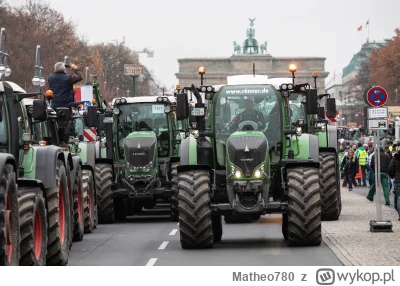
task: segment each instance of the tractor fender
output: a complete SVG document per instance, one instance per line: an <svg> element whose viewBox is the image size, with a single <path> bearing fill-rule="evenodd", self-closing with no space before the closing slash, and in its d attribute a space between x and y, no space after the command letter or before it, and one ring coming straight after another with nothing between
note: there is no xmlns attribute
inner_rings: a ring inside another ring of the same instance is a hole
<svg viewBox="0 0 400 286"><path fill-rule="evenodd" d="M66 167L68 158L62 148L52 145L44 147L36 148L36 168L35 172L37 180L41 181L46 189L56 187L56 168L57 160L60 159Z"/></svg>
<svg viewBox="0 0 400 286"><path fill-rule="evenodd" d="M197 164L197 140L192 136L186 138L181 141L180 157L180 161L182 165L188 165Z"/></svg>
<svg viewBox="0 0 400 286"><path fill-rule="evenodd" d="M37 187L41 189L43 193L44 195L45 193L45 187L43 183L39 180L33 179L22 178L18 178L17 181L18 187Z"/></svg>
<svg viewBox="0 0 400 286"><path fill-rule="evenodd" d="M11 164L13 167L15 173L17 174L17 171L15 159L13 155L8 153L0 153L0 174L2 174L3 168L4 168L6 164Z"/></svg>
<svg viewBox="0 0 400 286"><path fill-rule="evenodd" d="M89 165L93 167L94 169L95 164L96 152L96 148L95 144L91 143L87 143L89 144L86 144L86 151L87 165Z"/></svg>
<svg viewBox="0 0 400 286"><path fill-rule="evenodd" d="M71 178L70 184L71 183L70 187L72 191L75 183L76 174L78 166L78 165L82 165L82 162L80 157L78 156L72 156L72 164L69 166L73 166L72 167L70 174Z"/></svg>
<svg viewBox="0 0 400 286"><path fill-rule="evenodd" d="M169 180L172 180L172 176L171 174L172 170L171 165L174 163L180 162L180 157L176 156L172 156L174 157L171 157L169 161L168 176Z"/></svg>
<svg viewBox="0 0 400 286"><path fill-rule="evenodd" d="M90 170L94 175L94 168L90 165L86 164L82 164L82 170Z"/></svg>
<svg viewBox="0 0 400 286"><path fill-rule="evenodd" d="M177 169L178 173L184 172L188 171L199 170L209 171L211 173L212 170L210 165L180 165L176 167L178 168Z"/></svg>
<svg viewBox="0 0 400 286"><path fill-rule="evenodd" d="M336 148L335 148L331 146L327 147L320 147L319 149L319 153L325 152L334 153L336 157L338 154Z"/></svg>

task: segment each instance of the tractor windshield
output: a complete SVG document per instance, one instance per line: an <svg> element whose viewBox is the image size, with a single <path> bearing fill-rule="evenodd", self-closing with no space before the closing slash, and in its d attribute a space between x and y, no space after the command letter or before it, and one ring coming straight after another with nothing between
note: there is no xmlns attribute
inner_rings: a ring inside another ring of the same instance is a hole
<svg viewBox="0 0 400 286"><path fill-rule="evenodd" d="M302 99L304 97L300 94L296 93L292 93L289 98L289 102L291 111L291 122L295 122L298 120L303 119L304 121L305 117L305 113L304 106L302 103Z"/></svg>
<svg viewBox="0 0 400 286"><path fill-rule="evenodd" d="M270 149L276 147L277 143L281 141L281 106L278 100L278 92L270 85L243 85L241 86L225 86L218 93L215 105L215 127L217 150L225 145L230 135L237 131L254 130L258 130L264 133L267 137ZM222 157L217 159L220 165L225 166ZM224 152L216 152L219 154Z"/></svg>
<svg viewBox="0 0 400 286"><path fill-rule="evenodd" d="M119 137L118 135L119 142L120 156L123 157L123 141L128 135L134 131L153 131L156 135L158 139L160 150L164 150L158 155L163 156L169 149L169 136L168 129L169 127L166 113L164 111L164 104L156 103L133 103L131 104L120 105L117 107L121 110L121 114L119 117Z"/></svg>

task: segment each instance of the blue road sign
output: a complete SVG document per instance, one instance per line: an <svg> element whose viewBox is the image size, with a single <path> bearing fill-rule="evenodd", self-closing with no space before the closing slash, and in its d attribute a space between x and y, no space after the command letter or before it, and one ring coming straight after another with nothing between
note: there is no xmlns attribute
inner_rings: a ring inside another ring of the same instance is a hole
<svg viewBox="0 0 400 286"><path fill-rule="evenodd" d="M388 96L388 95L385 89L379 86L375 86L368 90L366 97L367 96L367 98L366 98L368 103L369 104L374 107L378 107L382 106L387 102Z"/></svg>

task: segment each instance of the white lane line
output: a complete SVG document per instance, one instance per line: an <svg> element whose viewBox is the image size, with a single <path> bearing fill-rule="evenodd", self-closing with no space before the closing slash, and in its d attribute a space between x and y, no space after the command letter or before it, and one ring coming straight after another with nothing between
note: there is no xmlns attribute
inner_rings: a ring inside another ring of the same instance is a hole
<svg viewBox="0 0 400 286"><path fill-rule="evenodd" d="M177 234L175 233L179 230L177 229L173 229L169 235L172 235L170 236Z"/></svg>
<svg viewBox="0 0 400 286"><path fill-rule="evenodd" d="M158 250L162 250L165 249L169 242L170 241L164 241L160 246L158 249Z"/></svg>
<svg viewBox="0 0 400 286"><path fill-rule="evenodd" d="M156 262L158 258L151 258L146 265L147 266L154 266L154 265Z"/></svg>

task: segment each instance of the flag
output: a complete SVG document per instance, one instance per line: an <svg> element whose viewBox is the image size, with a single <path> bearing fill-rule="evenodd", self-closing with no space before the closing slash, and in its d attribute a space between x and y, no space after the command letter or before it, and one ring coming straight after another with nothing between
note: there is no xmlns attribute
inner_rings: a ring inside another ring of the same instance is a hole
<svg viewBox="0 0 400 286"><path fill-rule="evenodd" d="M358 31L362 31L362 25L356 30Z"/></svg>
<svg viewBox="0 0 400 286"><path fill-rule="evenodd" d="M365 25L366 28L369 24L369 20L368 20Z"/></svg>

